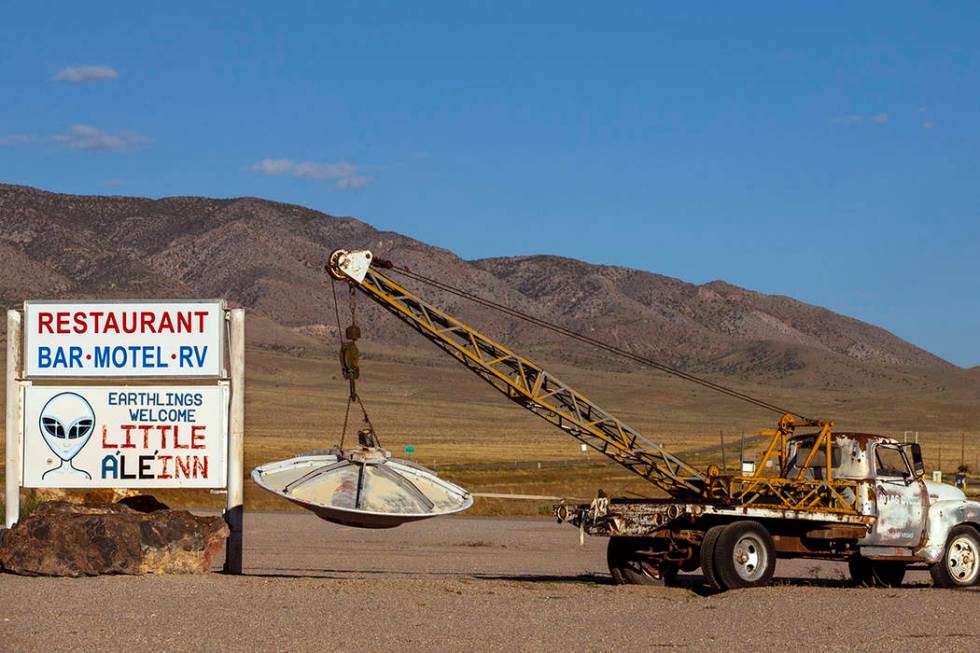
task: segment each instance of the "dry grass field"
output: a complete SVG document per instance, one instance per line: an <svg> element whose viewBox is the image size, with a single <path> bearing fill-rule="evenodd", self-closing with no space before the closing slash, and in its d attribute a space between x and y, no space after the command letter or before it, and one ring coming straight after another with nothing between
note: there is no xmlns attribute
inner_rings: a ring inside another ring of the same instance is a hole
<svg viewBox="0 0 980 653"><path fill-rule="evenodd" d="M591 451L583 453L578 442L501 397L483 382L421 343L418 350L385 348L367 343L358 387L383 445L397 455L437 469L441 475L475 492L526 494L588 498L600 487L609 494L649 495L653 487ZM738 456L739 436L745 432L748 452L755 452L763 440L753 436L759 429L772 427L776 416L658 372L591 370L555 365L553 371L655 441L662 442L697 466L722 462L719 432L725 432L726 463L734 469ZM255 345L247 352L246 469L306 451L338 444L347 392L333 352L325 348L291 353ZM960 463L961 433L967 433L965 459L973 470L980 451L980 404L972 386L888 396L877 393L835 393L831 388L815 391L740 384L741 389L814 416L835 420L836 429L887 433L902 438L904 431L918 431L930 471L940 463L951 474ZM551 502L478 498L473 510L477 514L539 514L548 511ZM223 498L199 491L156 492L164 500L179 506L219 506ZM289 509L290 505L246 482L246 506L253 509ZM359 414L353 411L347 442L351 443L360 424Z"/></svg>

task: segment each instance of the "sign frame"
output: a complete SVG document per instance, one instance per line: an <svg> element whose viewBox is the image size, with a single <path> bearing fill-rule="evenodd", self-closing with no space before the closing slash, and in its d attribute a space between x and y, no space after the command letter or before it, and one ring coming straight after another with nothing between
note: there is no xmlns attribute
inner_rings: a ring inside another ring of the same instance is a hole
<svg viewBox="0 0 980 653"><path fill-rule="evenodd" d="M202 386L227 385L225 416L226 429L225 472L226 505L223 515L230 532L226 544L225 573L241 575L243 564L244 469L245 308L229 309L223 299L139 299L133 300L75 299L70 300L35 300L33 304L126 304L207 303L218 304L222 319L219 334L220 375L114 376L87 375L81 376L36 376L37 385L27 373L24 357L28 347L25 330L26 300L23 309L9 309L7 313L5 435L5 526L11 529L20 519L20 492L23 482L24 413L26 386L54 386L69 380L76 381L75 385L100 385L99 381L126 385L127 379L143 386L174 384L193 380Z"/></svg>
<svg viewBox="0 0 980 653"><path fill-rule="evenodd" d="M213 304L218 306L218 311L224 313L226 322L228 318L227 302L223 298L207 299L192 299L174 298L172 299L127 299L123 300L93 299L24 300L22 313L23 347L21 372L26 378L28 367L26 356L30 353L31 334L28 325L28 310L30 305L71 305L75 304L98 305L120 305L131 304L135 305L170 304ZM79 378L93 380L110 379L129 380L133 379L166 381L167 380L214 380L227 379L229 375L227 349L228 344L227 329L222 327L219 331L218 356L218 374L182 374L178 375L126 374L111 375L95 374L78 375L66 374L45 374L32 376L38 380L55 381Z"/></svg>

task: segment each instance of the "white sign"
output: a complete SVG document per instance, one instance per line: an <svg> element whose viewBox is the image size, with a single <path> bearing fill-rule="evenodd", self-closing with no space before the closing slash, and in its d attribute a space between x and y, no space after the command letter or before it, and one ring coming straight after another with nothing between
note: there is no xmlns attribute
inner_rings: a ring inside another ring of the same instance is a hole
<svg viewBox="0 0 980 653"><path fill-rule="evenodd" d="M89 488L96 487L127 488L174 487L218 488L225 486L226 467L228 390L226 386L196 386L62 387L29 385L25 387L23 438L23 487Z"/></svg>
<svg viewBox="0 0 980 653"><path fill-rule="evenodd" d="M224 374L223 356L224 308L221 301L111 302L32 302L25 302L25 369L27 377L220 377Z"/></svg>

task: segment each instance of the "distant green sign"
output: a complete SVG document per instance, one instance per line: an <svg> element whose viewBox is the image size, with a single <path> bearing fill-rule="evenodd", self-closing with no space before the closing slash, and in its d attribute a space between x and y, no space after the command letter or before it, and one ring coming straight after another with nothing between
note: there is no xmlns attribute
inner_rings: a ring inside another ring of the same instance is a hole
<svg viewBox="0 0 980 653"><path fill-rule="evenodd" d="M406 446L403 451L407 454L411 454L415 453L415 447L413 446Z"/></svg>

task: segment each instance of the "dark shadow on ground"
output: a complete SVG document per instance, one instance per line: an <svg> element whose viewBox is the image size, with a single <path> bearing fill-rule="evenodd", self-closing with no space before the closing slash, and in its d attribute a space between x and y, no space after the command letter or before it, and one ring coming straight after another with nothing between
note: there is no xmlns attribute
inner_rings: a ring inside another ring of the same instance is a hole
<svg viewBox="0 0 980 653"><path fill-rule="evenodd" d="M590 584L600 586L614 585L609 575L588 573L575 575L547 574L527 574L461 573L454 571L421 571L373 570L292 568L246 570L245 577L278 578L284 579L295 578L334 580L347 580L358 577L367 578L386 576L440 578L455 578L482 581L499 581L534 584ZM840 588L857 588L849 579L831 578L776 577L771 581L770 586ZM701 596L709 596L721 593L708 587L703 576L697 573L685 573L677 576L671 587L685 589ZM907 584L902 588L923 588L929 585L919 583Z"/></svg>
<svg viewBox="0 0 980 653"><path fill-rule="evenodd" d="M479 580L485 580L532 583L568 583L577 584L610 585L614 584L611 577L597 574L582 574L573 576L561 575L512 574L474 574L470 577Z"/></svg>
<svg viewBox="0 0 980 653"><path fill-rule="evenodd" d="M437 571L358 570L340 569L278 568L247 570L241 575L245 577L324 579L349 579L353 577L396 576L407 577L452 578L537 583L582 583L600 585L613 585L611 577L597 574L563 575L466 573Z"/></svg>

